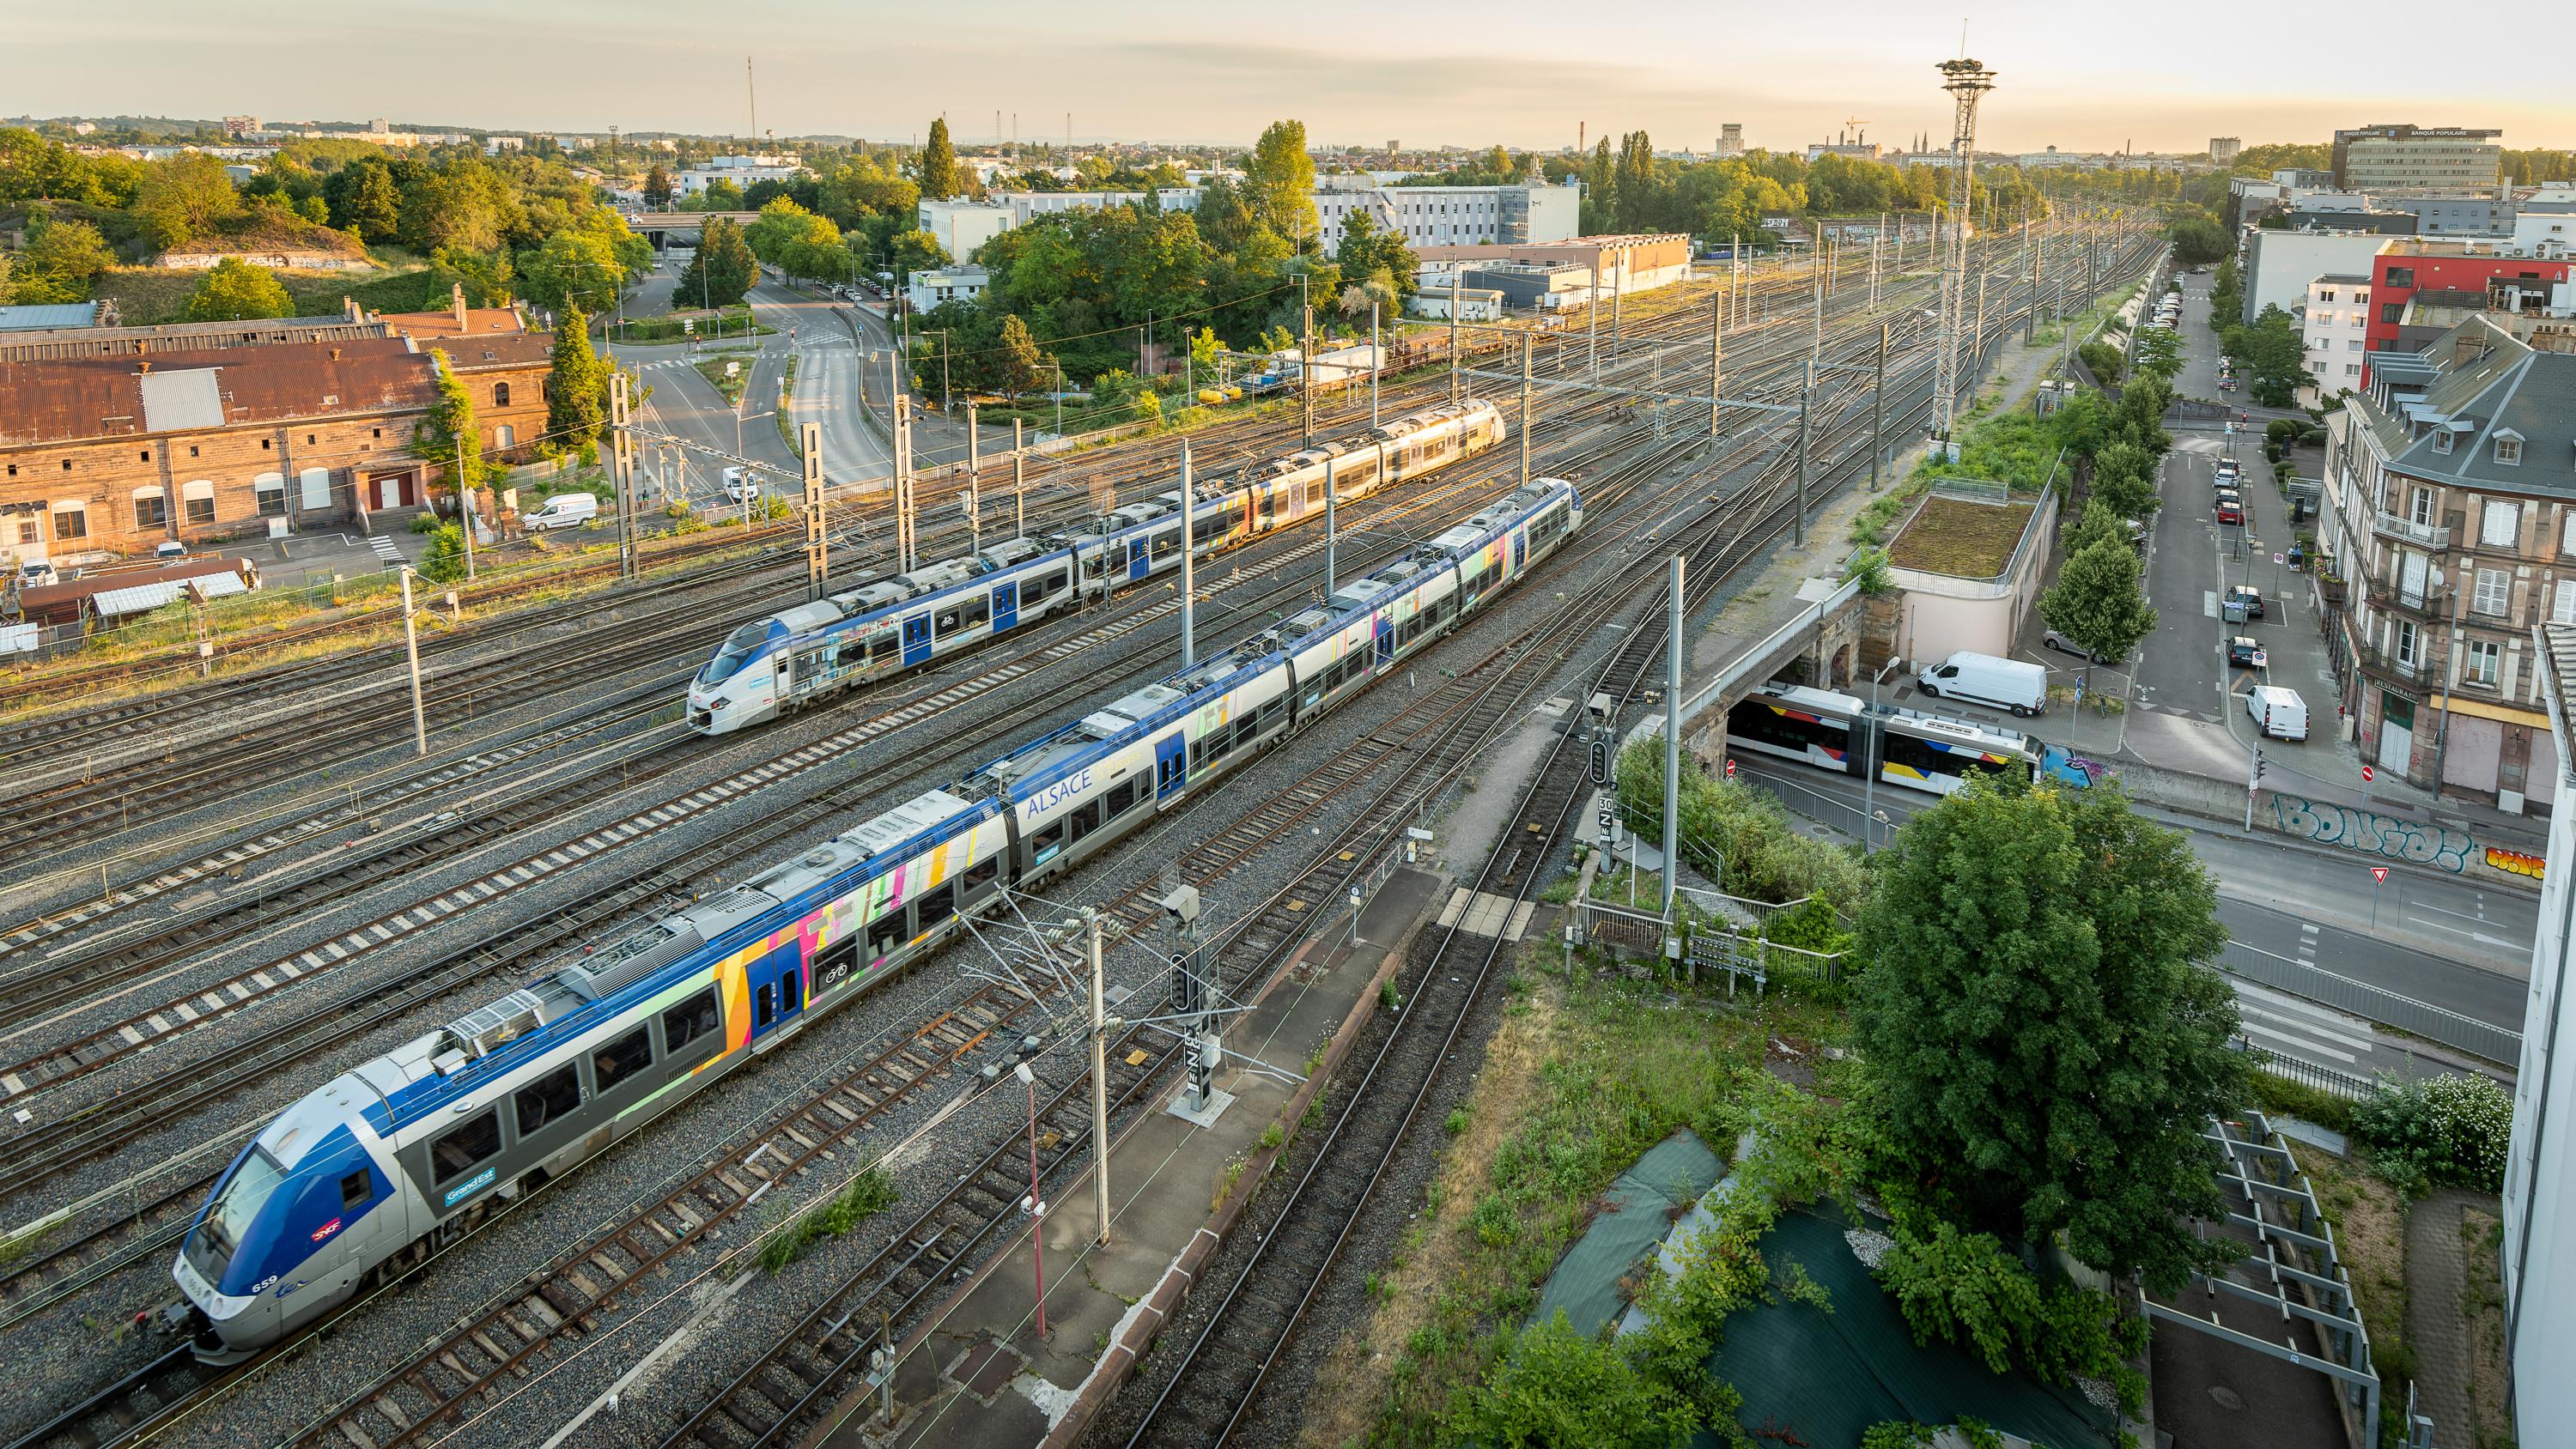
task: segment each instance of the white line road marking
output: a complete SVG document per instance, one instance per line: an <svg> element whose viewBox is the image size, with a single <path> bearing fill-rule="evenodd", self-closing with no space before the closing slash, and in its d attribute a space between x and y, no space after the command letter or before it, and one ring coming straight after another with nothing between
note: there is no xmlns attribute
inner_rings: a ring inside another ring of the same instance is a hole
<svg viewBox="0 0 2576 1449"><path fill-rule="evenodd" d="M2245 1035L2270 1038L2289 1045L2294 1049L2292 1054L2309 1053L2338 1060L2346 1064L2354 1064L2358 1060L2354 1055L2312 1042L2305 1038L2247 1022L2241 1028Z"/></svg>

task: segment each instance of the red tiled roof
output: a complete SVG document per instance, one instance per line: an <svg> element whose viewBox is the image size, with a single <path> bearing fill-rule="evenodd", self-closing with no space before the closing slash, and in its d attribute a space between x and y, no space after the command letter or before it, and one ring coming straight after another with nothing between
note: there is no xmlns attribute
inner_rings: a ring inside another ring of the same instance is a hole
<svg viewBox="0 0 2576 1449"><path fill-rule="evenodd" d="M214 368L226 427L325 417L419 411L430 405L434 379L433 360L398 337L188 353L161 353L148 358L102 357L0 362L0 448L143 434L146 430L140 378L145 368L160 374Z"/></svg>

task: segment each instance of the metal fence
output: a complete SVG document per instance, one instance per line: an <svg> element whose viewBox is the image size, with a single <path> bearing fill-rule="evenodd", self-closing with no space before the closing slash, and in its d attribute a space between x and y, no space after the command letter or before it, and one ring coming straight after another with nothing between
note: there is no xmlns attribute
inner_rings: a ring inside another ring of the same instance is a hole
<svg viewBox="0 0 2576 1449"><path fill-rule="evenodd" d="M1689 922L1676 929L1657 914L1580 898L1570 906L1574 944L1599 946L1621 954L1667 961L1697 978L1700 974L1727 973L1730 994L1740 982L1749 981L1758 994L1778 980L1816 988L1833 987L1845 979L1844 957L1763 939L1728 927L1708 927ZM1680 954L1676 959L1667 953L1677 940Z"/></svg>
<svg viewBox="0 0 2576 1449"><path fill-rule="evenodd" d="M2517 1066L2523 1041L2519 1032L2489 1024L2361 981L2231 940L2216 963L2222 971L2461 1051L2503 1067Z"/></svg>
<svg viewBox="0 0 2576 1449"><path fill-rule="evenodd" d="M2258 1069L2324 1092L2358 1101L2370 1092L2374 1084L2371 1080L2302 1060L2275 1055L2239 1036L2228 1043L2231 1049L2261 1057Z"/></svg>

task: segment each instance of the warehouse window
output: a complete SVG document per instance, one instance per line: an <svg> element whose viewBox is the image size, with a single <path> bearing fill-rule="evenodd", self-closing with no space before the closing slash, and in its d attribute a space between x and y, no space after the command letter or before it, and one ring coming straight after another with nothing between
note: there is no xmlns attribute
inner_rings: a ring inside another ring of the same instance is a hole
<svg viewBox="0 0 2576 1449"><path fill-rule="evenodd" d="M287 512L285 480L282 474L260 474L254 481L257 512L262 516L282 516Z"/></svg>
<svg viewBox="0 0 2576 1449"><path fill-rule="evenodd" d="M85 503L78 501L55 502L52 509L54 537L58 540L73 540L87 537Z"/></svg>
<svg viewBox="0 0 2576 1449"><path fill-rule="evenodd" d="M187 523L205 525L215 523L214 485L210 480L193 480L183 485L182 496L184 516Z"/></svg>
<svg viewBox="0 0 2576 1449"><path fill-rule="evenodd" d="M165 495L158 486L133 489L132 497L136 529L160 528L166 525L168 516Z"/></svg>

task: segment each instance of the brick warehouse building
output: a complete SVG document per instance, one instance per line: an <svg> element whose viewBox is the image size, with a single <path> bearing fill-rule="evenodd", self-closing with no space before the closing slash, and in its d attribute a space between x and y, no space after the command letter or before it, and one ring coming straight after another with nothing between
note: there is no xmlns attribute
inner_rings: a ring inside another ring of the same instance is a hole
<svg viewBox="0 0 2576 1449"><path fill-rule="evenodd" d="M434 398L434 349L445 350L474 400L483 449L509 458L528 455L545 430L551 336L513 329L430 338L384 335L132 355L0 359L0 553L65 563L148 551L166 539L196 545L270 532L369 524L375 514L419 508L439 467L409 454L412 435Z"/></svg>

